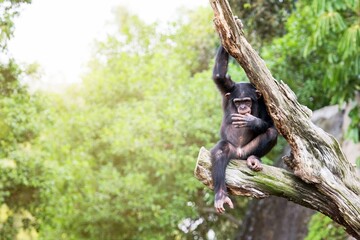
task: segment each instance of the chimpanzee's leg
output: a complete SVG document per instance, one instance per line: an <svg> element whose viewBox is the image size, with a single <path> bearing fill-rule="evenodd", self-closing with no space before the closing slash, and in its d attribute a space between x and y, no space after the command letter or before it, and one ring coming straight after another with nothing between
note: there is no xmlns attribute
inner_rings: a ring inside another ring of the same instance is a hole
<svg viewBox="0 0 360 240"><path fill-rule="evenodd" d="M272 127L267 129L267 131L262 134L259 135L251 141L246 145L237 150L238 156L238 158L243 159L247 159L247 165L252 169L256 171L258 171L262 169L261 163L260 162L260 158L269 152L277 142L277 137L278 133L274 127Z"/></svg>
<svg viewBox="0 0 360 240"><path fill-rule="evenodd" d="M256 157L261 157L268 153L276 143L277 141L277 134L278 136L277 130L273 127L267 129L264 133L260 134L247 144L239 149L238 150L238 157L240 157L240 159L245 159L250 156L253 155L258 156Z"/></svg>
<svg viewBox="0 0 360 240"><path fill-rule="evenodd" d="M212 169L212 177L214 186L215 196L215 207L217 212L221 213L225 211L223 204L226 203L232 208L233 208L232 200L227 196L227 192L225 182L225 171L228 164L230 160L236 157L236 148L229 143L225 141L221 140L217 144L211 151Z"/></svg>

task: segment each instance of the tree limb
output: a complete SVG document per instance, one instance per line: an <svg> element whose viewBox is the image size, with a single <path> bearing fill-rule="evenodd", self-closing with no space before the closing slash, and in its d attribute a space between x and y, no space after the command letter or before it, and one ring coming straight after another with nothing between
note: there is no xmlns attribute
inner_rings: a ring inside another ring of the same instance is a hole
<svg viewBox="0 0 360 240"><path fill-rule="evenodd" d="M265 197L269 195L281 196L305 206L321 211L346 228L347 232L360 239L360 180L353 166L348 162L335 138L313 124L310 119L312 111L298 102L295 95L287 85L274 79L264 62L247 41L242 30L242 25L240 20L233 16L227 0L209 0L214 12L214 22L224 47L238 62L246 73L249 79L263 95L266 104L270 115L274 121L276 127L290 145L292 152L291 156L284 159L286 164L290 167L294 174L281 170L265 167L261 173L254 173L246 168L245 164L232 162L227 171L226 181L230 186L230 192L237 194L255 197ZM211 180L208 175L203 175L202 171L196 170L195 175L207 185L210 186ZM211 162L207 162L201 170L210 169ZM235 165L237 170L231 170Z"/></svg>
<svg viewBox="0 0 360 240"><path fill-rule="evenodd" d="M336 209L335 206L328 207L329 198L318 191L315 185L307 183L303 181L292 173L283 169L271 166L263 165L263 170L259 172L253 171L246 166L246 161L236 160L231 160L226 170L226 182L229 193L235 195L252 197L257 198L264 198L271 195L285 198L289 200L309 208L323 212L329 212L338 213L332 210L332 208ZM211 167L210 152L203 147L202 146L199 153L196 166L194 173L198 180L213 190L213 185L211 175Z"/></svg>

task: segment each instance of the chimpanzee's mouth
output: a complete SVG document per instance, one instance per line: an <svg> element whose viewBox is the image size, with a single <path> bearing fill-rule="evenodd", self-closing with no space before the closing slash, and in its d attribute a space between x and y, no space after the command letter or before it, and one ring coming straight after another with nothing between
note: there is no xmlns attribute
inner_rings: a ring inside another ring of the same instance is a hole
<svg viewBox="0 0 360 240"><path fill-rule="evenodd" d="M239 109L238 107L238 113L242 115L250 114L250 111L247 109Z"/></svg>

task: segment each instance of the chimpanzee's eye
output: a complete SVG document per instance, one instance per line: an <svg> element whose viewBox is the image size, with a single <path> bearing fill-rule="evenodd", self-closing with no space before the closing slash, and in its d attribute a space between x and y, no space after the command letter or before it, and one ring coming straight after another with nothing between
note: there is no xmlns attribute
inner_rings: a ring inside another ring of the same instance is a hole
<svg viewBox="0 0 360 240"><path fill-rule="evenodd" d="M252 102L250 98L234 98L233 101L236 106L239 106L241 104L249 106L251 106Z"/></svg>

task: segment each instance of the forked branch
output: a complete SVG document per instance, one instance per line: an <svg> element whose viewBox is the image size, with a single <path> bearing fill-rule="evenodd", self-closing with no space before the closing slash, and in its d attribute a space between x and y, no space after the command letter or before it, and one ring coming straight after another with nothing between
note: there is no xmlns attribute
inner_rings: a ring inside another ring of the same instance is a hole
<svg viewBox="0 0 360 240"><path fill-rule="evenodd" d="M263 95L266 105L278 131L289 142L293 154L285 161L293 173L271 167L264 167L263 171L256 173L247 168L245 163L232 162L227 169L226 183L231 193L255 197L265 197L269 195L281 196L307 207L315 209L322 212L344 226L349 233L360 240L360 180L353 166L348 162L335 138L313 124L310 119L312 113L309 109L298 102L295 95L287 85L274 79L265 63L247 41L243 33L241 21L233 16L230 6L226 0L209 0L214 12L214 22L223 46L237 61L245 71L249 79ZM210 172L211 166L208 153L201 149L195 172L196 177L206 185L212 187Z"/></svg>

